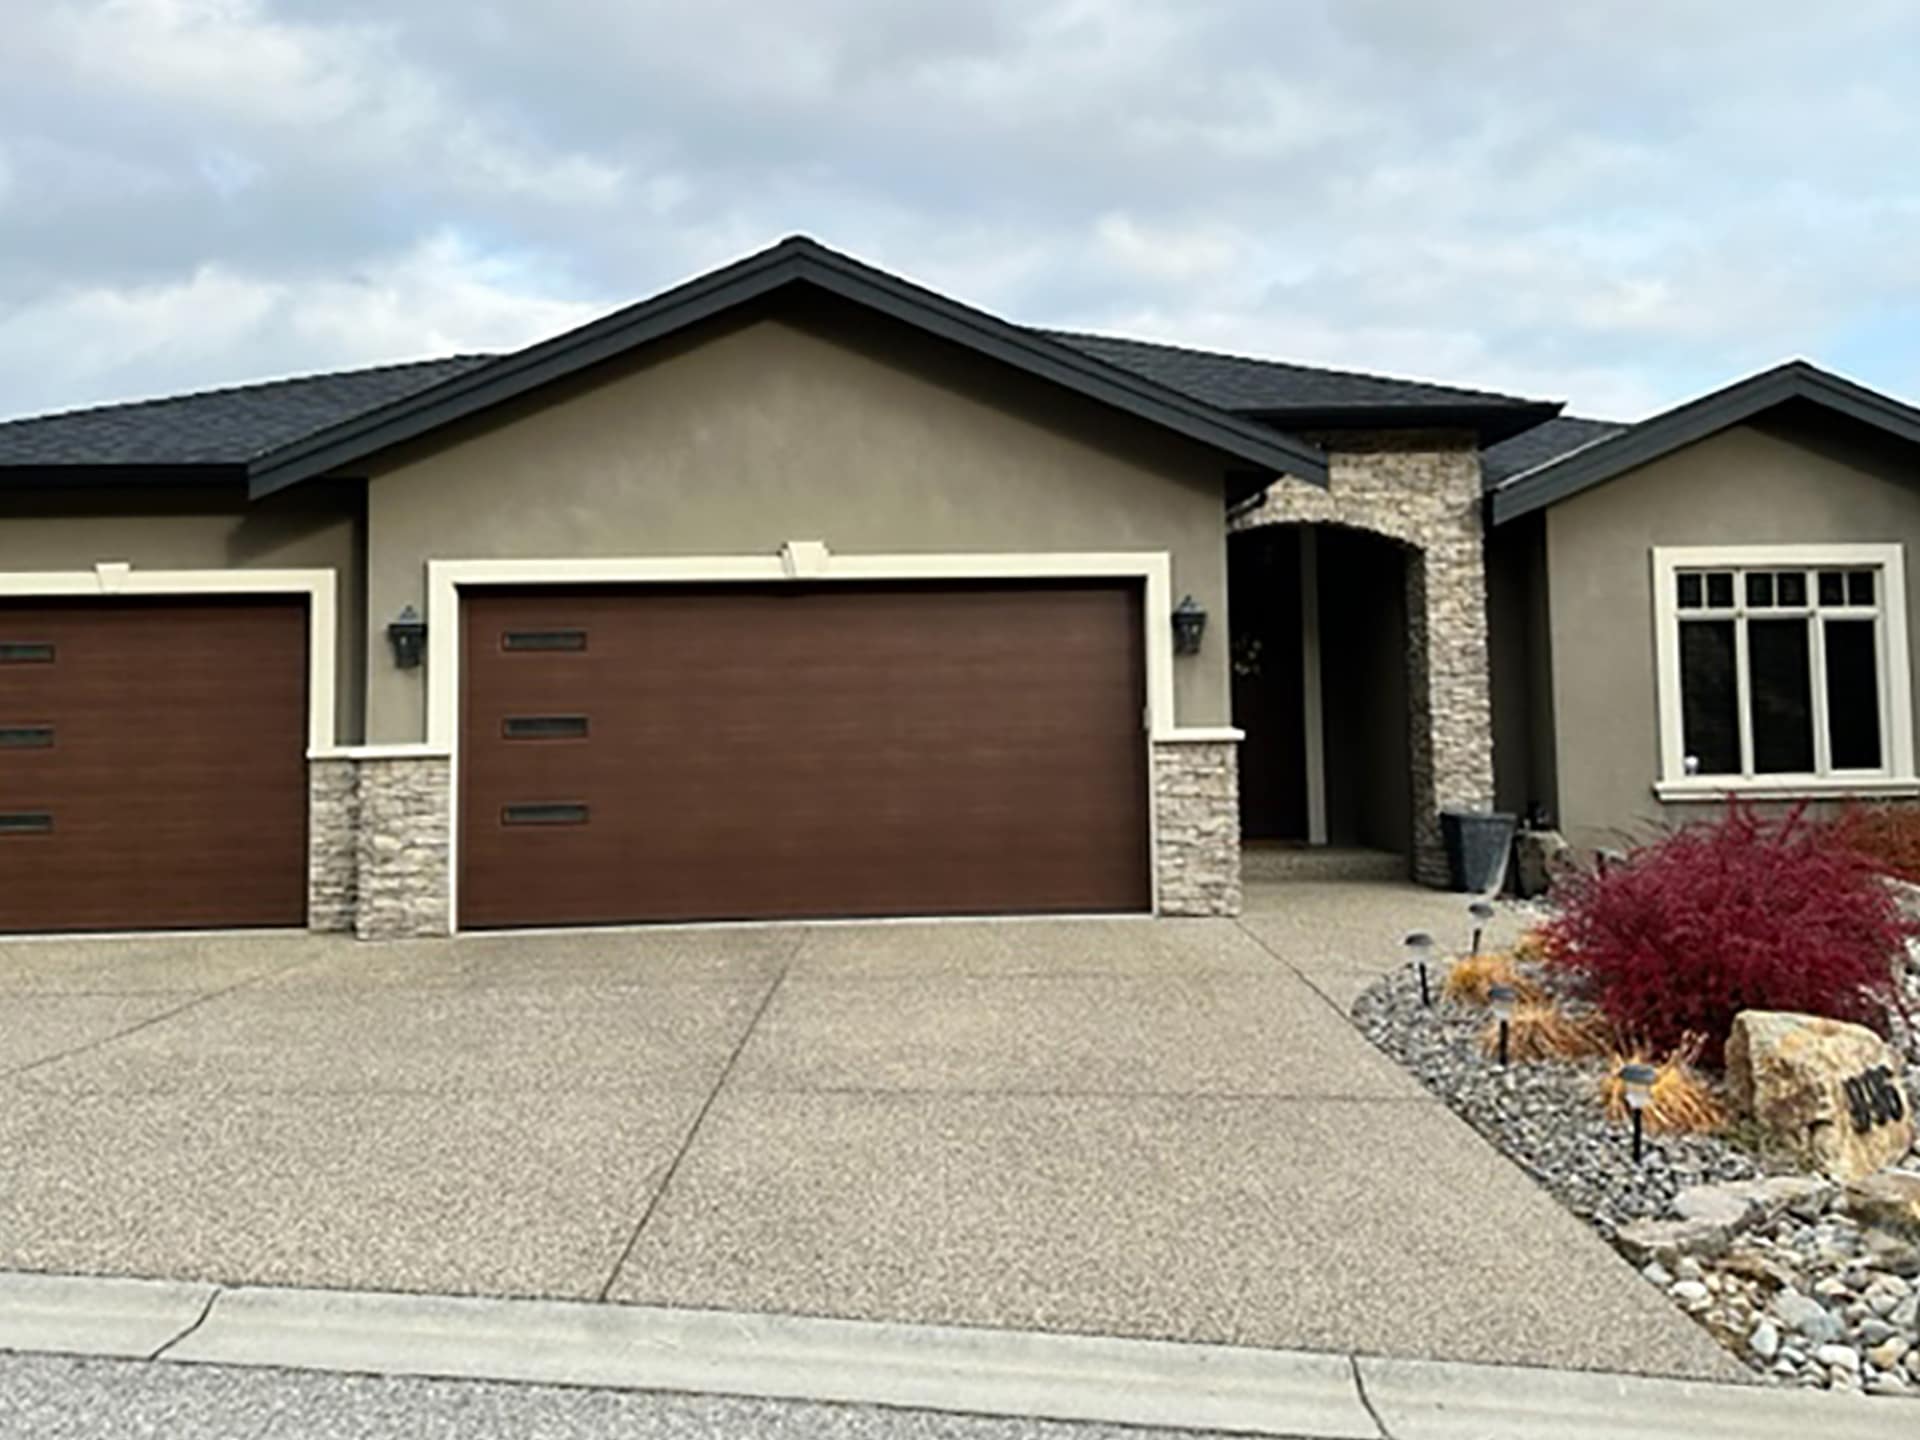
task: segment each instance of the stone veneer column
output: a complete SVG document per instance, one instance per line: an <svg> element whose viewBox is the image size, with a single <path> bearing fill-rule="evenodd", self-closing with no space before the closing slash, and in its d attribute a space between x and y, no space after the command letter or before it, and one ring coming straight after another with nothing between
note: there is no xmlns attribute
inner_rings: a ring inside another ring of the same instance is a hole
<svg viewBox="0 0 1920 1440"><path fill-rule="evenodd" d="M309 804L308 929L323 932L352 932L355 928L358 864L358 793L356 761L342 757L308 761Z"/></svg>
<svg viewBox="0 0 1920 1440"><path fill-rule="evenodd" d="M1237 741L1156 741L1152 747L1158 913L1164 916L1234 916L1242 907L1240 828L1237 782Z"/></svg>
<svg viewBox="0 0 1920 1440"><path fill-rule="evenodd" d="M1313 436L1329 453L1330 484L1325 490L1289 479L1275 483L1258 504L1234 518L1233 530L1283 523L1337 524L1381 535L1408 547L1405 571L1408 653L1409 759L1415 877L1428 883L1445 884L1447 869L1437 812L1441 807L1489 808L1493 801L1492 731L1483 544L1481 471L1476 441L1467 432L1349 432Z"/></svg>
<svg viewBox="0 0 1920 1440"><path fill-rule="evenodd" d="M358 819L356 936L372 940L445 935L449 928L449 873L450 761L445 757L396 756L362 758L358 763Z"/></svg>

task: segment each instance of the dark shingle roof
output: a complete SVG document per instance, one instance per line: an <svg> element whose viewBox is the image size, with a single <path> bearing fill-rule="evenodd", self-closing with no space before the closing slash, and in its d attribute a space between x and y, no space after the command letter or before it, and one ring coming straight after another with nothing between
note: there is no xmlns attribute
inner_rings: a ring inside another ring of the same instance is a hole
<svg viewBox="0 0 1920 1440"><path fill-rule="evenodd" d="M1482 456L1484 484L1489 489L1516 475L1557 459L1596 441L1620 432L1628 427L1619 423L1572 416L1561 416L1485 449Z"/></svg>
<svg viewBox="0 0 1920 1440"><path fill-rule="evenodd" d="M1504 394L1195 349L1112 336L1049 330L1038 332L1082 352L1223 409L1256 413L1353 408L1372 410L1389 407L1532 407L1540 402Z"/></svg>
<svg viewBox="0 0 1920 1440"><path fill-rule="evenodd" d="M225 388L154 400L102 406L0 423L0 467L71 466L234 466L306 434L421 391L491 360L488 355L457 355L440 359L331 373Z"/></svg>

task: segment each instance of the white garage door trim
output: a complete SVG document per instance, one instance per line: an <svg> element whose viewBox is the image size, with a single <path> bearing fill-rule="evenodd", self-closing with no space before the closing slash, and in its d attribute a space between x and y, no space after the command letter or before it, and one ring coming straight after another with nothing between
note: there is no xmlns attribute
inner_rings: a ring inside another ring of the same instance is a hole
<svg viewBox="0 0 1920 1440"><path fill-rule="evenodd" d="M1242 738L1231 726L1181 732L1174 722L1171 559L1168 552L1095 552L877 555L830 553L822 542L794 540L772 555L631 558L481 559L431 560L427 562L427 750L451 756L449 805L448 930L458 929L459 811L460 590L464 586L720 583L1027 580L1110 579L1142 581L1147 705L1142 741L1149 746L1147 770L1150 857L1157 855L1158 825L1153 796L1152 743ZM1150 864L1153 910L1159 906L1158 865Z"/></svg>
<svg viewBox="0 0 1920 1440"><path fill-rule="evenodd" d="M251 570L142 570L122 562L102 562L88 572L0 572L0 597L17 598L74 596L143 597L198 595L302 595L308 600L308 759L335 752L336 718L337 576L328 569Z"/></svg>

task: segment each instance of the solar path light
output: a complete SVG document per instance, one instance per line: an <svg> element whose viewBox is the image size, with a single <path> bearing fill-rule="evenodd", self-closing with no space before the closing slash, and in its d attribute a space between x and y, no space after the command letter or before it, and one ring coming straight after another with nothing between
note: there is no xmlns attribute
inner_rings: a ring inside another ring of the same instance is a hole
<svg viewBox="0 0 1920 1440"><path fill-rule="evenodd" d="M1410 932L1402 943L1417 969L1422 1006L1431 1006L1429 982L1429 966L1433 960L1434 940L1428 932Z"/></svg>
<svg viewBox="0 0 1920 1440"><path fill-rule="evenodd" d="M1630 1111L1632 1128L1632 1152L1636 1165L1641 1161L1643 1144L1643 1117L1652 1097L1652 1089L1657 1077L1657 1070L1653 1065L1642 1062L1632 1062L1621 1066L1618 1076L1623 1086L1625 1099Z"/></svg>
<svg viewBox="0 0 1920 1440"><path fill-rule="evenodd" d="M1485 929L1496 914L1494 906L1485 898L1477 898L1468 905L1468 912L1473 922L1472 940L1470 953L1476 957L1480 952Z"/></svg>
<svg viewBox="0 0 1920 1440"><path fill-rule="evenodd" d="M1492 1010L1498 1022L1498 1062L1503 1069L1509 1064L1509 1034L1516 998L1515 986L1503 983L1495 983L1489 987L1488 995Z"/></svg>

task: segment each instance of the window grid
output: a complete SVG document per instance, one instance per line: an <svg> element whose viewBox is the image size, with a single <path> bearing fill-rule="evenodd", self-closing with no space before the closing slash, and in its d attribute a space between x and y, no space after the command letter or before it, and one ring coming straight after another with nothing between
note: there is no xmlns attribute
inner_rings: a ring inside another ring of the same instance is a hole
<svg viewBox="0 0 1920 1440"><path fill-rule="evenodd" d="M1739 779L1774 781L1793 778L1797 772L1756 771L1748 622L1803 618L1807 626L1810 664L1809 693L1815 760L1814 777L1879 778L1892 773L1886 726L1881 726L1881 763L1868 769L1836 769L1833 765L1826 646L1826 620L1861 620L1873 622L1877 700L1885 712L1889 682L1881 604L1888 585L1882 567L1861 565L1723 565L1679 567L1672 573L1676 622L1734 621L1736 705L1740 762ZM1782 603L1783 594L1800 596L1799 603ZM1737 778L1709 772L1699 778Z"/></svg>

